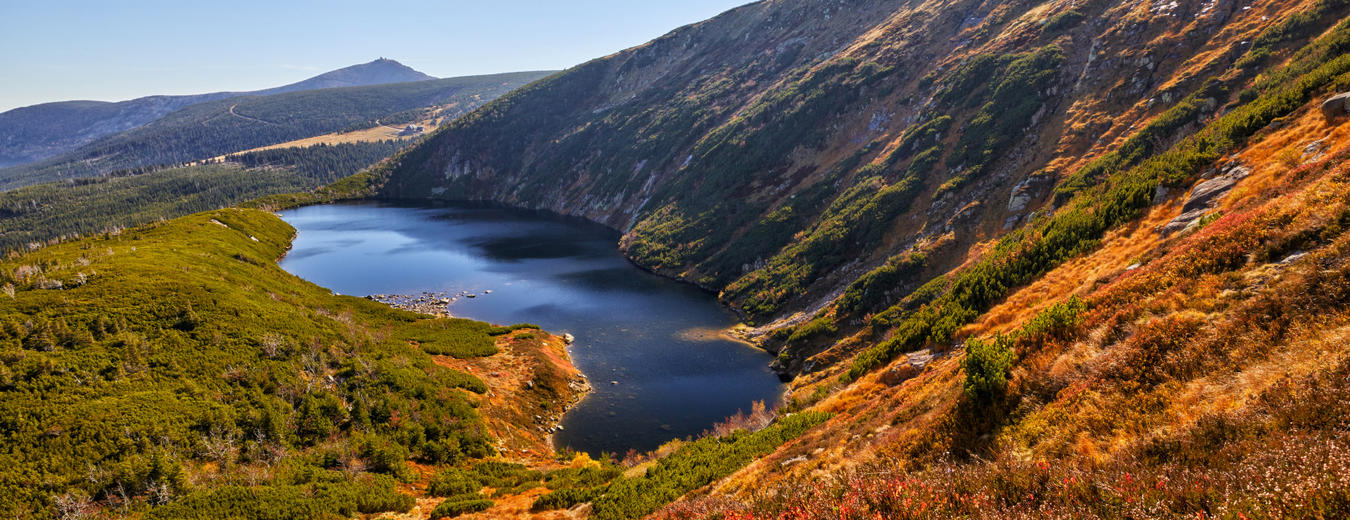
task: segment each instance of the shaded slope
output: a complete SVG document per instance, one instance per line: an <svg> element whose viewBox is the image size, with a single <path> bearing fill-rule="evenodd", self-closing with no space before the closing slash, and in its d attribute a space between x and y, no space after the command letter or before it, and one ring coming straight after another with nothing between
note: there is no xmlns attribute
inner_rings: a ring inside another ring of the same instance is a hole
<svg viewBox="0 0 1350 520"><path fill-rule="evenodd" d="M1294 2L1275 2L1246 9L1198 2L1157 7L1098 2L1076 7L1059 2L1023 3L958 1L822 3L782 0L756 3L679 30L639 47L584 64L504 98L456 122L404 157L384 188L384 196L488 199L587 217L627 232L621 244L636 263L722 292L723 299L761 324L785 317L796 324L841 294L847 285L893 256L922 253L922 259L856 308L851 321L894 303L927 280L962 264L972 247L1032 220L1061 180L1067 195L1095 174L1072 176L1087 158L1118 150L1128 165L1193 131L1196 123L1224 109L1272 57L1318 33L1347 10L1338 3L1261 41L1258 53L1247 46L1262 30L1305 8ZM1167 119L1133 142L1124 138L1165 114Z"/></svg>

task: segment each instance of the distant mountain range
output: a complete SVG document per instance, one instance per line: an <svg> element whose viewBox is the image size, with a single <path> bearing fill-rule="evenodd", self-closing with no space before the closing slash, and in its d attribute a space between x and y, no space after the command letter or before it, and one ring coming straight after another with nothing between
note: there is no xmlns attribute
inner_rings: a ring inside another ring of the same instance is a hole
<svg viewBox="0 0 1350 520"><path fill-rule="evenodd" d="M54 156L0 169L0 190L54 181L97 176L123 170L176 165L315 136L384 124L389 125L438 106L438 120L450 121L510 91L548 75L551 71L531 71L372 85L304 90L266 95L250 94L195 103L133 128L104 135ZM332 81L322 76L314 80Z"/></svg>
<svg viewBox="0 0 1350 520"><path fill-rule="evenodd" d="M0 167L21 165L51 157L76 149L101 137L140 127L185 107L205 102L240 96L261 96L326 88L364 86L430 80L435 78L390 59L381 58L371 62L338 69L298 82L268 89L246 92L219 92L203 94L174 96L156 95L118 102L84 101L70 101L47 103L14 109L0 114Z"/></svg>

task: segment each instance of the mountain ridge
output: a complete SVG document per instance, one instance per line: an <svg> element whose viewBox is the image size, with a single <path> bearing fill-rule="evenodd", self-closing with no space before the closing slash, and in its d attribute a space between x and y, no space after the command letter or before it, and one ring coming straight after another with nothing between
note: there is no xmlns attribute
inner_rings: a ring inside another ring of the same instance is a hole
<svg viewBox="0 0 1350 520"><path fill-rule="evenodd" d="M59 101L16 108L0 113L0 168L25 164L67 152L100 137L136 128L183 108L199 103L239 96L266 95L315 89L428 80L434 78L389 59L381 58L367 63L349 66L286 85L253 91L234 91L189 95L151 95L123 101L112 102L88 100Z"/></svg>
<svg viewBox="0 0 1350 520"><path fill-rule="evenodd" d="M26 165L0 169L0 188L12 188L39 183L101 175L121 170L187 163L245 150L338 131L353 127L375 126L376 120L417 116L406 121L420 120L428 110L441 106L441 118L452 118L502 94L551 73L547 71L529 71L398 83L304 90L260 96L242 96L213 100L184 107L156 120L132 129L98 138L68 152Z"/></svg>
<svg viewBox="0 0 1350 520"><path fill-rule="evenodd" d="M784 310L842 289L852 275L838 271L845 259L860 257L873 268L920 241L937 239L952 228L973 231L958 237L965 247L980 237L996 237L1030 220L1037 209L1072 189L1071 173L1194 92L1202 105L1166 131L1174 135L1216 110L1252 76L1250 65L1210 86L1199 80L1248 55L1240 36L1256 39L1256 26L1235 24L1233 19L1280 18L1272 9L1209 10L1189 21L1171 13L1140 13L1129 7L1098 3L1050 20L1054 1L1035 8L975 2L930 2L894 12L885 2L847 2L847 7L772 0L748 5L628 50L583 64L512 94L442 129L424 145L409 151L382 190L388 197L481 198L586 217L626 232L622 246L636 262L724 293L725 300L759 321L783 317ZM822 257L807 273L787 274L804 256ZM794 233L817 234L806 248L787 248ZM818 225L833 218L848 223L845 237ZM850 248L841 258L827 253L829 247ZM924 20L919 17L945 9L953 14Z"/></svg>

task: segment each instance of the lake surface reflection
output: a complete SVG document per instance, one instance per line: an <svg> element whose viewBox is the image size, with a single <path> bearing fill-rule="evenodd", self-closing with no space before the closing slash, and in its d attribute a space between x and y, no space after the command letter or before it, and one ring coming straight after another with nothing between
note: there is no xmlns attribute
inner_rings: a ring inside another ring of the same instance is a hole
<svg viewBox="0 0 1350 520"><path fill-rule="evenodd" d="M651 449L670 439L697 434L760 399L772 406L782 387L768 367L771 357L763 351L707 333L736 324L737 318L711 295L691 286L656 276L632 266L616 249L617 234L599 225L535 212L469 204L418 206L363 203L313 206L282 212L282 217L299 231L292 250L281 262L283 269L342 294L357 295L470 291L479 297L458 299L449 309L454 315L501 324L533 322L556 334L573 333L577 340L570 350L575 364L587 375L596 390L563 418L564 429L556 435L557 445L595 454Z"/></svg>

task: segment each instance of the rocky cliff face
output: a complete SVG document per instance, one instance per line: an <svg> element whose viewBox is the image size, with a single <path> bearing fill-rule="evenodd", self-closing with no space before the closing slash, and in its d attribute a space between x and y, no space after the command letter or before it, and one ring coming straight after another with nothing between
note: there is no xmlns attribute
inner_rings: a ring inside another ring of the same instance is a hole
<svg viewBox="0 0 1350 520"><path fill-rule="evenodd" d="M818 350L811 338L839 338L887 308L904 317L950 289L940 276L970 267L1008 233L1034 235L1052 212L1147 156L1159 153L1215 118L1249 100L1251 82L1347 14L1345 3L1277 0L1246 5L1209 1L1108 2L931 0L910 2L770 0L749 5L622 52L581 65L513 93L444 128L424 145L403 156L382 190L385 197L483 199L586 217L624 231L621 247L640 265L720 291L723 299L760 324L770 346L786 343L798 352L784 362L795 372ZM981 295L976 306L933 311L952 323L925 326L922 336L941 343L989 302ZM1180 176L1158 190L1185 190L1197 177Z"/></svg>

